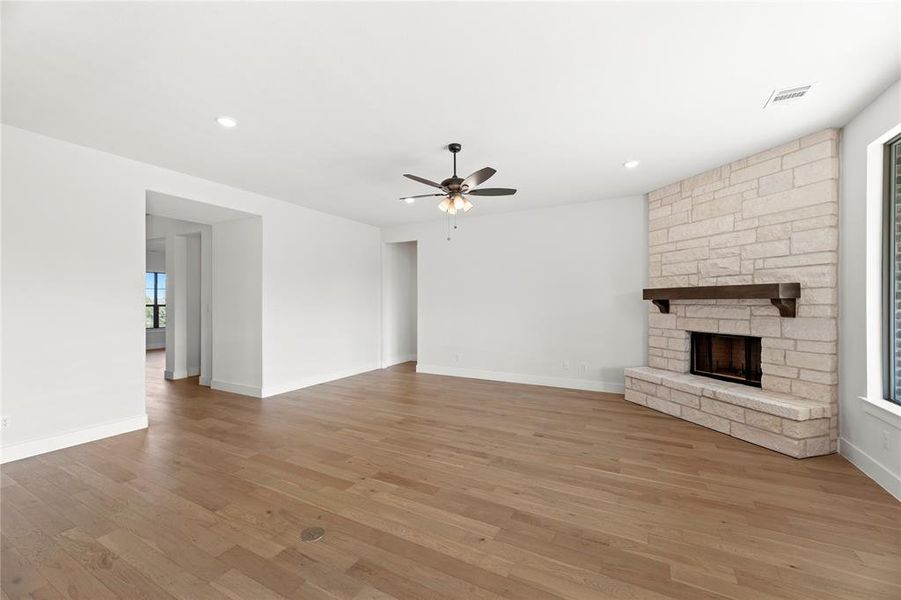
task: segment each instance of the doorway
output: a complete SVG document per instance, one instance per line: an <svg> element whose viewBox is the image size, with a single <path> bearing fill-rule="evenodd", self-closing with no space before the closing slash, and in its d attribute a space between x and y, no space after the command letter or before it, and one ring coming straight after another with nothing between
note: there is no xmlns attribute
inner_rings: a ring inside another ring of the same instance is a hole
<svg viewBox="0 0 901 600"><path fill-rule="evenodd" d="M204 333L208 335L209 320L204 318L204 305L209 306L209 273L210 265L209 246L210 226L201 223L146 214L147 254L145 268L145 322L147 351L161 350L164 355L164 378L171 380L199 377L202 384L209 385L209 370L211 363L208 346L203 343Z"/></svg>
<svg viewBox="0 0 901 600"><path fill-rule="evenodd" d="M383 249L382 284L383 291L382 314L382 368L398 364L418 361L418 285L417 281L418 249L416 240L407 242L385 243Z"/></svg>
<svg viewBox="0 0 901 600"><path fill-rule="evenodd" d="M145 216L147 255L145 266L145 327L147 331L147 367L153 369L152 363L159 364L164 353L162 375L168 380L192 380L204 386L257 396L261 383L261 220L258 215L147 190Z"/></svg>

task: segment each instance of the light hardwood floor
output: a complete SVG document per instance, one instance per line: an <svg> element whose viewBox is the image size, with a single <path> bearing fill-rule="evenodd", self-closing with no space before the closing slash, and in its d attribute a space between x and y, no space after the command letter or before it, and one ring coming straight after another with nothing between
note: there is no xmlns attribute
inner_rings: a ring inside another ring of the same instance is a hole
<svg viewBox="0 0 901 600"><path fill-rule="evenodd" d="M2 466L2 598L234 598L260 600L279 598L572 599L901 599L901 505L837 455L798 461L624 401L621 396L415 374L411 364L377 371L261 401L162 379L162 352L149 354L147 381L149 429ZM326 537L312 544L299 541L302 528L323 526Z"/></svg>

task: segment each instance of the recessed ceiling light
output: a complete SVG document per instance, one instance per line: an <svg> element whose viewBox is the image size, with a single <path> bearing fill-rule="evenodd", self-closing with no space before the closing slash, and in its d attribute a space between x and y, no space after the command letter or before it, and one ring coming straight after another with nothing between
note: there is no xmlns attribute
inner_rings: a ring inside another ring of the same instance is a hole
<svg viewBox="0 0 901 600"><path fill-rule="evenodd" d="M639 166L640 162L637 160L630 160L623 163L623 166L628 169L633 169Z"/></svg>
<svg viewBox="0 0 901 600"><path fill-rule="evenodd" d="M403 199L404 202L408 204L411 204L415 202L415 198L411 197L407 197Z"/></svg>
<svg viewBox="0 0 901 600"><path fill-rule="evenodd" d="M216 118L216 122L221 126L227 128L234 128L237 124L237 120L231 117L227 116L220 116Z"/></svg>

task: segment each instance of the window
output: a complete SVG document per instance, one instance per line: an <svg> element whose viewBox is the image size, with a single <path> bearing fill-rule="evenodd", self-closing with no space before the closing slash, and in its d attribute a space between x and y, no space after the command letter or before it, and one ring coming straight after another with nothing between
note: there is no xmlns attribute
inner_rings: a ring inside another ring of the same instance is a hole
<svg viewBox="0 0 901 600"><path fill-rule="evenodd" d="M156 328L165 328L166 324L166 274L157 272L149 272L145 274L145 326L147 329Z"/></svg>
<svg viewBox="0 0 901 600"><path fill-rule="evenodd" d="M885 335L884 395L888 400L901 404L901 205L901 140L901 135L885 145L885 216L883 232L884 247L883 258L884 280Z"/></svg>

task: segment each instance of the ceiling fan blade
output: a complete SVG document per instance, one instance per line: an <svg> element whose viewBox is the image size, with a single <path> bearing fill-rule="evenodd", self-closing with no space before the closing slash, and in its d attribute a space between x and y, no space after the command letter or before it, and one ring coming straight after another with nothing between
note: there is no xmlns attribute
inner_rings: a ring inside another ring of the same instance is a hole
<svg viewBox="0 0 901 600"><path fill-rule="evenodd" d="M440 184L424 178L417 176L409 174L404 174L403 176L415 181L434 187L440 189L444 189Z"/></svg>
<svg viewBox="0 0 901 600"><path fill-rule="evenodd" d="M471 174L462 182L461 186L467 186L471 189L479 185L493 176L496 172L496 170L490 167L486 167Z"/></svg>
<svg viewBox="0 0 901 600"><path fill-rule="evenodd" d="M468 191L464 193L468 195L485 196L503 196L515 194L517 190L510 188L482 188Z"/></svg>
<svg viewBox="0 0 901 600"><path fill-rule="evenodd" d="M425 194L409 196L405 196L401 197L402 201L404 199L416 198L431 197L442 196L446 196L446 194L444 193L435 193L433 194Z"/></svg>

